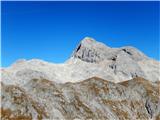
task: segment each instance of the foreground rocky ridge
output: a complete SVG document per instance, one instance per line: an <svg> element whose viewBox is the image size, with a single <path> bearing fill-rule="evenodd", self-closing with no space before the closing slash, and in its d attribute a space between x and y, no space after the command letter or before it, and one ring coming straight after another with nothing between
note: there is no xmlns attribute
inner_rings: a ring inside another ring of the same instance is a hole
<svg viewBox="0 0 160 120"><path fill-rule="evenodd" d="M155 83L150 82L142 78L135 78L135 79L119 83L115 83L95 77L79 82L75 83L68 82L63 84L43 79L32 79L26 84L22 87L17 86L13 85L8 85L2 84L2 95L1 116L2 120L11 119L46 119L65 119L67 120L80 119L84 120L89 119L98 120L96 119L107 120L125 120L130 119L135 120L139 119L144 120L152 119L159 120L160 118L160 99L157 97L160 96L159 90L160 84L159 82Z"/></svg>

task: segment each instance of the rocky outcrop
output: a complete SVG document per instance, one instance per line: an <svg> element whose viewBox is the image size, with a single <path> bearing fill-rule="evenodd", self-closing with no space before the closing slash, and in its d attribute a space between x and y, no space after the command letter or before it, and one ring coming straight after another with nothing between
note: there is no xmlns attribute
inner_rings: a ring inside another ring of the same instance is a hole
<svg viewBox="0 0 160 120"><path fill-rule="evenodd" d="M104 45L100 43L95 41L94 39L87 37L83 39L78 46L74 52L72 56L72 57L80 59L83 61L93 63L97 63L103 60L104 60L105 56L104 55L104 49L105 51L107 47ZM109 50L109 47L108 48Z"/></svg>
<svg viewBox="0 0 160 120"><path fill-rule="evenodd" d="M27 119L51 119L49 120L58 119L64 119L68 120L79 119L91 119L95 120L99 119L104 120L109 120L113 119L115 120L140 119L155 119L159 117L160 111L158 108L160 103L158 103L159 99L158 84L154 84L145 80L141 78L138 78L120 83L114 83L96 77L81 81L83 82L59 84L52 81L47 80L43 79L33 79L31 80L21 88L16 86L8 85L2 85L2 104L1 108L2 114L2 119L22 118Z"/></svg>
<svg viewBox="0 0 160 120"><path fill-rule="evenodd" d="M47 114L44 110L42 106L28 95L24 89L17 86L12 85L8 85L0 84L2 85L1 92L1 119L4 120L13 120L13 119L17 120L24 119L22 120L27 120L38 119L47 118Z"/></svg>
<svg viewBox="0 0 160 120"><path fill-rule="evenodd" d="M135 48L130 46L123 47L119 48L112 48L107 46L102 43L96 41L92 38L86 37L80 43L76 49L73 53L72 57L80 59L86 62L95 63L102 62L100 61L107 60L111 60L116 61L117 56L126 56L130 58L134 61L139 61L148 59L146 55L145 55L141 52Z"/></svg>

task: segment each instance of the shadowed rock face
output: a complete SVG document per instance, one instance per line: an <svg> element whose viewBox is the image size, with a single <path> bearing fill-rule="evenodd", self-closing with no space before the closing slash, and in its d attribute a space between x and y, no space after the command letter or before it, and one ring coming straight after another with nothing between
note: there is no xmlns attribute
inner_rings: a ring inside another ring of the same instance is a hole
<svg viewBox="0 0 160 120"><path fill-rule="evenodd" d="M69 120L76 119L91 119L95 120L100 119L104 120L109 119L107 120L113 119L118 120L137 119L141 119L145 120L153 118L158 120L160 116L160 104L158 96L160 95L158 90L160 83L152 83L142 78L135 78L135 79L119 83L114 83L95 77L80 82L72 83L58 84L52 81L47 80L43 79L33 79L31 80L21 88L17 86L7 85L2 84L2 104L1 108L2 114L1 118L4 119L20 118L27 119L71 119Z"/></svg>

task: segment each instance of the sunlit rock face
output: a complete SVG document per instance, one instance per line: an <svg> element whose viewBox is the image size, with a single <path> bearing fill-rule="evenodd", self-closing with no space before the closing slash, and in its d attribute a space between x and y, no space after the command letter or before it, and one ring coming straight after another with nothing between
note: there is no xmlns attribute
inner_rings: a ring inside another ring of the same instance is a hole
<svg viewBox="0 0 160 120"><path fill-rule="evenodd" d="M87 37L83 39L78 46L75 51L74 51L72 56L75 58L78 58L84 61L93 63L94 62L100 62L104 60L111 60L116 61L117 57L119 56L128 57L135 61L139 61L149 59L144 54L135 48L130 46L123 47L119 48L112 48L102 43L96 41L92 38ZM125 59L124 57L123 59Z"/></svg>
<svg viewBox="0 0 160 120"><path fill-rule="evenodd" d="M38 59L26 60L22 59L17 61L9 67L1 69L1 120L29 120L35 119L64 120L70 120L79 119L84 120L88 119L99 120L131 120L129 119L138 120L136 119L145 120L151 119L160 120L160 90L159 92L160 84L160 63L148 57L136 48L130 46L117 48L112 48L89 37L85 37L79 44L70 57L65 63L59 64L49 63Z"/></svg>
<svg viewBox="0 0 160 120"><path fill-rule="evenodd" d="M118 48L112 48L94 40L93 38L85 37L80 43L72 55L72 59L78 59L88 63L99 64L101 64L105 66L106 67L102 70L105 71L106 76L108 74L108 76L112 74L112 80L114 79L114 81L118 82L122 80L129 79L131 79L135 77L141 77L155 81L159 80L159 62L157 62L147 57L147 56L137 49L133 47L129 46L122 47ZM146 62L144 66L150 65L152 68L148 67L143 68L142 66L143 62ZM151 69L151 71L153 70L154 72L147 72L145 71L149 69ZM105 79L111 80L111 78L107 77L101 77ZM155 75L151 74L154 73ZM157 77L152 77L155 76Z"/></svg>
<svg viewBox="0 0 160 120"><path fill-rule="evenodd" d="M2 104L1 108L2 112L2 119L48 119L52 120L55 119L64 119L68 120L79 119L85 120L86 119L91 119L95 120L100 119L104 120L108 119L109 120L113 119L117 120L121 119L125 120L130 119L141 119L145 120L152 119L160 119L160 102L158 96L160 96L158 89L160 84L152 83L142 78L137 78L123 82L119 83L114 83L109 81L94 77L80 82L75 83L67 82L69 83L60 84L44 79L33 79L23 86L23 88L21 87L10 85L6 85L2 84Z"/></svg>
<svg viewBox="0 0 160 120"><path fill-rule="evenodd" d="M116 83L135 78L136 77L141 77L154 82L158 81L160 78L160 69L159 71L160 63L152 59L143 54L142 52L135 48L130 46L117 48L112 48L102 43L98 42L92 38L86 37L81 41L77 47L73 52L71 56L65 63L59 64L49 63L42 60L36 59L27 60L21 59L23 60L18 60L13 64L10 67L4 68L1 70L3 82L7 84L15 84L24 85L28 81L34 78L38 78L36 79L42 78L61 83L70 82L77 82L96 76Z"/></svg>

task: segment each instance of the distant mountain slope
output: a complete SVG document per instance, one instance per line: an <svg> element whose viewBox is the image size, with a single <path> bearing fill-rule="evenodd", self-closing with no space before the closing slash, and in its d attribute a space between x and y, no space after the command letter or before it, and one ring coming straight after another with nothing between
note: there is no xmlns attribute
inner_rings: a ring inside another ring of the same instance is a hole
<svg viewBox="0 0 160 120"><path fill-rule="evenodd" d="M158 91L159 87L159 84L152 83L144 79L140 78L135 78L135 79L119 83L115 83L95 77L80 82L74 83L69 82L64 84L59 83L59 84L52 81L47 80L43 79L32 79L21 88L16 86L8 85L2 85L2 104L1 108L2 114L2 119L21 118L26 119L40 119L44 118L51 119L65 119L69 120L78 119L91 119L95 120L99 119L104 120L113 120L111 119L117 120L138 119L142 120L155 119L157 120L160 119L160 101L158 97L160 94Z"/></svg>
<svg viewBox="0 0 160 120"><path fill-rule="evenodd" d="M137 77L141 77L149 80L154 82L160 80L160 62L154 60L148 57L134 47L130 47L112 48L107 46L102 43L98 42L91 38L87 37L82 40L69 59L65 63L59 64L55 64L36 59L28 60L19 60L11 66L7 68L3 68L1 71L2 75L2 79L5 84L17 84L21 85L25 84L28 80L36 78L42 78L50 80L55 80L53 81L63 83L68 82L76 82L92 77L97 76L101 78L106 79L113 82L119 82Z"/></svg>

